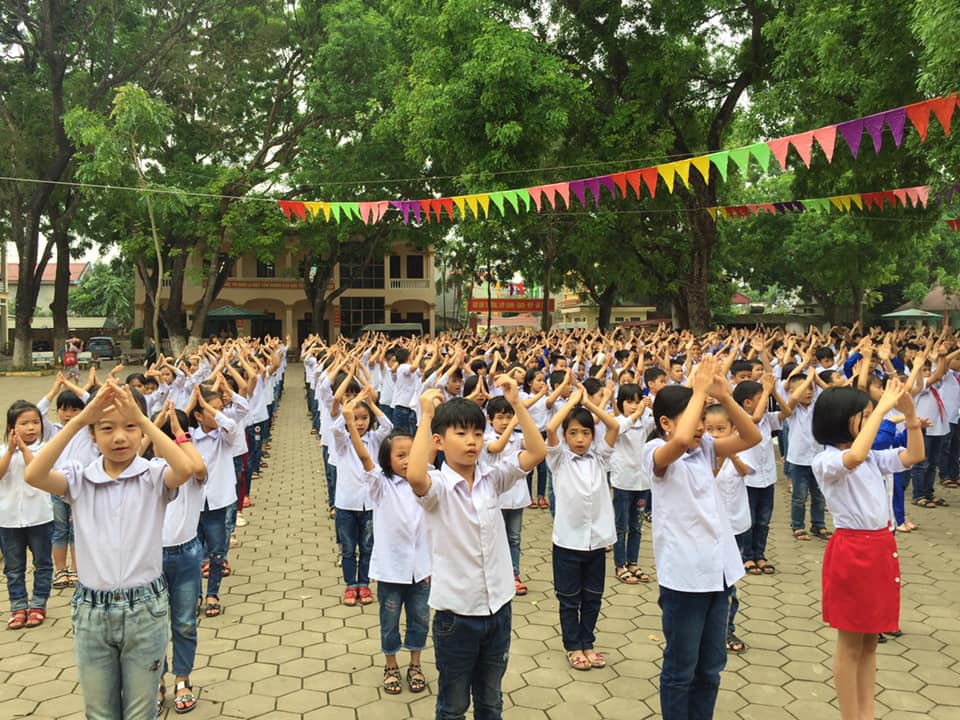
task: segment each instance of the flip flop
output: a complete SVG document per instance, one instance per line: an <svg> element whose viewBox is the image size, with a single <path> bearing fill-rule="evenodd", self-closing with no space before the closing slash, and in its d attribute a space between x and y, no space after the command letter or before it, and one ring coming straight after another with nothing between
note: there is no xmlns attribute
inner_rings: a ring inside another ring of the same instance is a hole
<svg viewBox="0 0 960 720"><path fill-rule="evenodd" d="M582 654L576 655L575 651L567 652L568 661L571 668L580 671L586 671L590 670L592 666L588 658Z"/></svg>
<svg viewBox="0 0 960 720"><path fill-rule="evenodd" d="M597 669L606 667L606 662L603 653L592 653L589 651L585 651L585 656L591 667Z"/></svg>

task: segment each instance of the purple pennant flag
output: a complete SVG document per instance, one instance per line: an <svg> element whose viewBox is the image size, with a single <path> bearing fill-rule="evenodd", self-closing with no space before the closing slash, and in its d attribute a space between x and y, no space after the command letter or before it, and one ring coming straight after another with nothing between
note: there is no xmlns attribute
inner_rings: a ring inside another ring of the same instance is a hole
<svg viewBox="0 0 960 720"><path fill-rule="evenodd" d="M601 176L597 178L600 185L608 189L613 199L617 199L617 194L615 190L615 185L611 176L607 175L608 176ZM599 198L598 201L599 204Z"/></svg>
<svg viewBox="0 0 960 720"><path fill-rule="evenodd" d="M775 209L777 214L786 214L787 208L788 203L780 202L774 202L773 205Z"/></svg>
<svg viewBox="0 0 960 720"><path fill-rule="evenodd" d="M863 119L858 119L836 125L837 129L844 138L848 145L854 158L857 157L862 136L864 123Z"/></svg>
<svg viewBox="0 0 960 720"><path fill-rule="evenodd" d="M569 189L580 202L582 207L585 207L585 199L586 181L579 180L569 182Z"/></svg>
<svg viewBox="0 0 960 720"><path fill-rule="evenodd" d="M599 205L600 185L600 178L598 177L587 179L584 183L585 187L589 189L594 198L596 205Z"/></svg>
<svg viewBox="0 0 960 720"><path fill-rule="evenodd" d="M948 205L952 203L953 197L954 192L958 190L958 186L954 186L946 189L944 193L944 202Z"/></svg>
<svg viewBox="0 0 960 720"><path fill-rule="evenodd" d="M885 119L885 114L876 114L864 118L864 125L871 137L873 141L875 152L879 153L882 145L882 136Z"/></svg>
<svg viewBox="0 0 960 720"><path fill-rule="evenodd" d="M907 117L905 107L889 111L884 114L884 119L892 134L897 148L901 146L904 133L905 123Z"/></svg>
<svg viewBox="0 0 960 720"><path fill-rule="evenodd" d="M409 224L409 209L408 204L404 201L390 201L391 206L403 213L403 220L404 224Z"/></svg>
<svg viewBox="0 0 960 720"><path fill-rule="evenodd" d="M797 213L801 213L805 212L805 207L801 201L795 201L791 203L793 212Z"/></svg>
<svg viewBox="0 0 960 720"><path fill-rule="evenodd" d="M417 224L422 224L421 213L421 206L419 201L407 201L408 210L412 209L414 213L416 220Z"/></svg>

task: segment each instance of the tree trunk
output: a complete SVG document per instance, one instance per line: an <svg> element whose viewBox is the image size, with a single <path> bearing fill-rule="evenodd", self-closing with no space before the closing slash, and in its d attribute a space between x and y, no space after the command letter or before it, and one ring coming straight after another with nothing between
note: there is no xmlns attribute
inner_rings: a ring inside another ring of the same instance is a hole
<svg viewBox="0 0 960 720"><path fill-rule="evenodd" d="M487 283L487 336L491 335L492 317L492 288L491 284L492 280L491 268L488 263L487 270L487 275L486 279Z"/></svg>
<svg viewBox="0 0 960 720"><path fill-rule="evenodd" d="M236 257L231 257L224 253L217 255L216 261L211 263L203 293L193 309L193 318L190 331L189 341L191 345L198 345L203 342L204 328L212 302L216 300L224 286L236 262Z"/></svg>
<svg viewBox="0 0 960 720"><path fill-rule="evenodd" d="M705 209L716 205L716 197L713 187L704 184L701 178L691 178L692 191L681 193L682 200L686 206L691 235L691 251L690 264L686 274L686 283L682 296L687 323L685 328L697 334L708 331L711 326L711 316L708 292L711 253L716 241L716 225Z"/></svg>
<svg viewBox="0 0 960 720"><path fill-rule="evenodd" d="M49 306L53 317L53 347L55 354L65 345L69 330L67 314L70 284L70 251L68 234L63 227L53 230L54 241L57 249L57 259L54 294L53 299Z"/></svg>
<svg viewBox="0 0 960 720"><path fill-rule="evenodd" d="M552 322L551 314L549 310L551 292L550 290L552 281L553 257L553 253L545 253L544 262L543 289L543 298L541 314L541 330L544 332L549 332Z"/></svg>
<svg viewBox="0 0 960 720"><path fill-rule="evenodd" d="M598 324L600 331L606 333L610 328L610 321L618 287L617 283L611 283L598 297Z"/></svg>

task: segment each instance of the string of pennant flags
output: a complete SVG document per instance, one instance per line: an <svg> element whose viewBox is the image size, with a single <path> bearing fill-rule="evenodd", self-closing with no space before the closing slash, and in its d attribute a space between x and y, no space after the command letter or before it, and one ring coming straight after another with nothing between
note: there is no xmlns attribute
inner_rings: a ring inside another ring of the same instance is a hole
<svg viewBox="0 0 960 720"><path fill-rule="evenodd" d="M765 172L774 157L782 170L786 170L791 147L808 168L811 164L815 141L829 164L833 159L839 134L854 158L858 158L865 131L871 139L875 152L880 153L887 129L898 149L903 142L908 120L923 143L927 137L931 115L935 117L946 135L950 137L952 116L960 101L956 93L946 95L821 128L740 147L612 174L516 189L437 198L345 202L278 200L278 205L289 221L323 220L337 222L358 220L369 226L380 222L389 211L401 212L404 224L442 222L444 215L449 221L487 218L493 206L504 218L509 207L517 214L535 209L538 214L547 206L552 209L571 208L571 196L585 209L590 197L597 206L606 193L613 199L627 198L630 190L639 201L646 194L653 199L662 185L672 195L678 178L688 188L692 170L696 170L705 183L709 183L712 167L725 182L731 163L746 174L752 158ZM838 207L831 197L813 201L772 204L790 206L789 212L805 211L807 202L813 202L822 209ZM851 196L841 196L839 209L866 202L860 194L858 202ZM883 197L879 202L917 202L917 196ZM715 220L722 208L713 208Z"/></svg>

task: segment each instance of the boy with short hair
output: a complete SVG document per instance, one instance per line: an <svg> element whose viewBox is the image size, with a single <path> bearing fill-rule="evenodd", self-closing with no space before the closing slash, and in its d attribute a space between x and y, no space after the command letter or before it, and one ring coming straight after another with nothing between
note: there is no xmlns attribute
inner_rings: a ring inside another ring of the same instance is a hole
<svg viewBox="0 0 960 720"><path fill-rule="evenodd" d="M520 398L517 383L505 373L497 381L517 417L526 448L491 465L478 464L486 421L478 405L458 397L441 405L441 391L428 389L420 398L422 417L409 455L407 478L425 512L430 537L433 572L430 605L434 609L433 634L438 674L437 719L463 718L474 696L475 717L495 720L503 717L501 684L509 653L511 626L511 600L515 592L512 563L499 500L546 457L546 444ZM429 469L434 452L443 451L446 460L441 470Z"/></svg>

